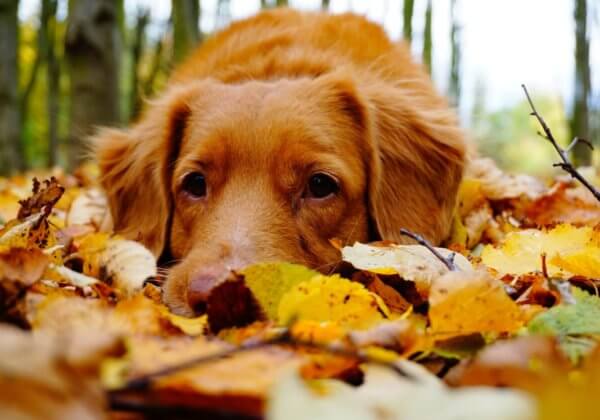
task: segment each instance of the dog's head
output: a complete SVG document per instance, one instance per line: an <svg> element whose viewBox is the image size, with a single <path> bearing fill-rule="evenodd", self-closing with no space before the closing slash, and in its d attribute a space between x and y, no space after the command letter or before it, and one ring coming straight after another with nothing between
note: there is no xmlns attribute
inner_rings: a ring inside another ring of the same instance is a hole
<svg viewBox="0 0 600 420"><path fill-rule="evenodd" d="M329 273L341 258L330 240L336 238L346 243L379 239L400 240L399 228L406 227L438 242L447 233L457 186L462 173L464 146L456 126L429 114L422 103L415 106L401 89L394 93L371 86L370 91L361 91L350 78L342 74L329 74L314 79L226 84L206 79L171 87L159 100L151 103L139 122L128 130L105 130L94 139L104 187L107 192L116 231L145 244L157 257L166 252L176 261L164 286L165 302L177 313L189 315L202 306L211 288L231 270L261 261L288 261L301 263Z"/></svg>

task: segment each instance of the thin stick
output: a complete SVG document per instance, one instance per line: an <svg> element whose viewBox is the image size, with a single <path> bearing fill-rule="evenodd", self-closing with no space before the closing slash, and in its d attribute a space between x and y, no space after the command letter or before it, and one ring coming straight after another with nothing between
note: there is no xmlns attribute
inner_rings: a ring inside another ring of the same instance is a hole
<svg viewBox="0 0 600 420"><path fill-rule="evenodd" d="M334 345L320 344L296 339L291 336L290 332L290 328L284 328L282 333L271 339L263 340L252 340L233 348L207 355L198 357L133 379L129 381L121 388L112 391L117 392L135 390L142 390L147 388L151 385L153 380L179 372L190 368L220 360L226 357L256 349L268 347L273 345L282 344L320 350L331 354L355 358L363 362L367 362L381 365L390 368L400 375L412 380L417 380L414 376L405 371L402 367L395 363L374 358L367 353L359 349L355 350L341 348Z"/></svg>
<svg viewBox="0 0 600 420"><path fill-rule="evenodd" d="M447 258L443 256L426 240L421 236L401 227L400 232L403 235L411 238L421 245L425 247L437 258L451 271L458 271L458 268L454 262L455 256L454 252L450 254Z"/></svg>
<svg viewBox="0 0 600 420"><path fill-rule="evenodd" d="M541 136L551 143L563 162L553 164L554 167L559 167L583 184L594 196L600 202L600 192L586 179L577 171L569 159L568 154L577 143L584 143L593 150L593 146L589 141L576 137L566 149L562 149L556 141L550 129L535 107L533 102L525 85L521 84L532 111L530 115L534 116L538 121L542 128L544 134L540 133Z"/></svg>

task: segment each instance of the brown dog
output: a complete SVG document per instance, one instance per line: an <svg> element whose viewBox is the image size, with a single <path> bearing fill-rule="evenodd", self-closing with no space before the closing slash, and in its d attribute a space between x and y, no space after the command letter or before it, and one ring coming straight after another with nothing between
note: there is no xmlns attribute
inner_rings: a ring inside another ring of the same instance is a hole
<svg viewBox="0 0 600 420"><path fill-rule="evenodd" d="M445 100L436 94L427 74L412 60L405 46L391 42L380 27L352 13L335 16L282 9L265 12L233 25L209 39L175 71L165 92L149 104L141 120L128 130L104 130L95 138L96 150L117 233L144 243L157 257L166 252L176 261L164 286L164 301L177 313L190 315L201 309L207 294L229 271L254 262L281 260L298 262L330 273L339 261L339 253L329 242L334 237L346 243L382 239L401 241L398 229L405 227L439 243L447 233L466 154L464 136Z"/></svg>

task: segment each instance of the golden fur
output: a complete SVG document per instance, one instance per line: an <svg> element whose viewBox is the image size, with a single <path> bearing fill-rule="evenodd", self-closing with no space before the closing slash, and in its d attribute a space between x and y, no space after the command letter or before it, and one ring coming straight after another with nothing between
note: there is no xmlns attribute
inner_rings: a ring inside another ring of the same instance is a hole
<svg viewBox="0 0 600 420"><path fill-rule="evenodd" d="M278 9L235 23L209 39L175 70L165 92L149 104L139 121L127 130L104 130L95 138L96 152L117 232L144 243L157 257L167 250L178 263L170 271L164 287L165 302L177 313L191 315L227 271L258 261L283 260L302 263L329 272L339 260L339 253L329 242L334 237L346 243L379 239L402 241L399 231L403 226L438 243L448 233L458 184L464 167L466 144L455 115L442 97L436 93L429 78L404 45L391 42L380 27L355 14L333 15ZM321 201L303 195L308 177L318 170L333 175L340 183L340 192ZM192 198L181 190L181 179L192 170L204 173L209 190L203 199Z"/></svg>

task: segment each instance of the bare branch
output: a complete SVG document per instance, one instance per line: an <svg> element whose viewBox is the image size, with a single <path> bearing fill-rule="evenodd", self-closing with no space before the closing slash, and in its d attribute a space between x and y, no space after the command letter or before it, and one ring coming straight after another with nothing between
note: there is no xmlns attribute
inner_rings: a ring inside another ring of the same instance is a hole
<svg viewBox="0 0 600 420"><path fill-rule="evenodd" d="M208 355L198 357L133 379L129 381L121 388L113 391L117 393L123 391L140 390L148 388L154 380L197 366L217 361L230 356L241 353L274 345L283 345L323 351L331 354L355 358L362 362L366 362L385 366L393 370L400 375L412 380L417 380L414 376L405 371L399 364L392 361L384 360L375 357L360 349L347 348L335 343L328 344L324 343L318 343L297 339L291 333L292 327L281 328L281 332L271 338L263 339L251 339L238 346Z"/></svg>
<svg viewBox="0 0 600 420"><path fill-rule="evenodd" d="M568 154L569 152L577 143L582 142L593 149L591 143L586 140L582 139L576 137L566 149L561 148L555 139L550 129L535 107L533 102L525 85L521 84L532 111L530 115L534 116L537 119L541 126L543 131L542 137L551 143L562 161L554 164L555 167L559 167L583 184L594 196L600 202L600 192L586 179L576 170L569 159Z"/></svg>
<svg viewBox="0 0 600 420"><path fill-rule="evenodd" d="M421 245L425 247L437 258L451 271L458 271L458 269L454 262L455 253L450 254L447 258L443 256L426 240L421 236L401 227L400 232L403 235L411 238Z"/></svg>

